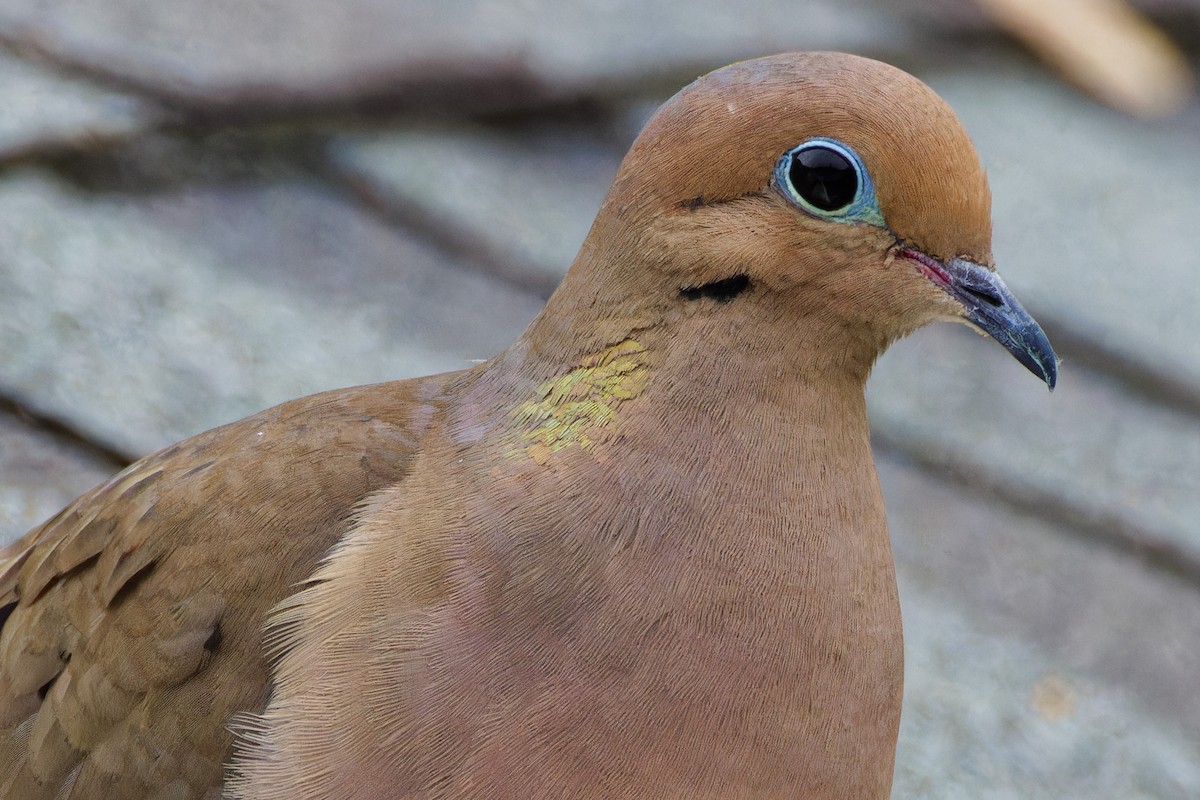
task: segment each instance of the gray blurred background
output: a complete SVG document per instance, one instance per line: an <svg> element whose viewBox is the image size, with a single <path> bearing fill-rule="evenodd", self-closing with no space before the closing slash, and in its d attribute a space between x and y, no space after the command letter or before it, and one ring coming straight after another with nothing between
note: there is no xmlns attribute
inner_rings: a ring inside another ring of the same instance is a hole
<svg viewBox="0 0 1200 800"><path fill-rule="evenodd" d="M4 0L0 7L0 540L16 536L133 459L180 438L304 393L461 367L495 353L523 329L570 262L630 140L653 108L694 76L735 59L791 49L843 49L888 60L924 78L957 108L988 166L995 198L996 260L1011 286L1043 324L1063 359L1059 389L1052 395L999 348L956 326L935 326L897 345L878 366L870 388L876 447L895 542L908 643L907 692L896 782L896 798L1200 798L1200 363L1196 231L1200 221L1200 108L1192 95L1192 68L1200 51L1200 0L979 0L739 0L564 2L557 0Z"/></svg>

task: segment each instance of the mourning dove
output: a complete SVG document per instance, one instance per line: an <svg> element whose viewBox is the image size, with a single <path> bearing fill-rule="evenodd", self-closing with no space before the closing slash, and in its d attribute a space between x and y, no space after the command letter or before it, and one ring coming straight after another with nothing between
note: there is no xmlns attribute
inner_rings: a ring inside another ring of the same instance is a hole
<svg viewBox="0 0 1200 800"><path fill-rule="evenodd" d="M1046 337L991 268L989 190L975 151L952 111L925 85L895 68L855 56L810 52L739 62L697 80L661 107L631 148L576 260L541 314L509 349L471 370L306 397L187 440L137 463L4 551L0 572L0 794L5 798L408 798L887 798L902 698L902 634L891 551L872 457L863 389L873 362L890 342L936 319L964 321L991 335L1052 388L1058 366Z"/></svg>

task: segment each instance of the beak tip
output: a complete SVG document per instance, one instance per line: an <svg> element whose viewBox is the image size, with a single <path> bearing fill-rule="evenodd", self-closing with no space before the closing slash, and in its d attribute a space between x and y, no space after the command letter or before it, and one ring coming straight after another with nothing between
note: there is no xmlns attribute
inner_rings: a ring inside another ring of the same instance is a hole
<svg viewBox="0 0 1200 800"><path fill-rule="evenodd" d="M1039 358L1037 354L1027 351L1014 353L1019 361L1033 374L1044 382L1052 393L1056 387L1058 375L1057 358L1051 353L1050 358L1045 360Z"/></svg>
<svg viewBox="0 0 1200 800"><path fill-rule="evenodd" d="M1032 329L1024 336L1016 338L1008 349L1035 375L1043 380L1052 393L1057 385L1059 360L1043 331L1031 321Z"/></svg>

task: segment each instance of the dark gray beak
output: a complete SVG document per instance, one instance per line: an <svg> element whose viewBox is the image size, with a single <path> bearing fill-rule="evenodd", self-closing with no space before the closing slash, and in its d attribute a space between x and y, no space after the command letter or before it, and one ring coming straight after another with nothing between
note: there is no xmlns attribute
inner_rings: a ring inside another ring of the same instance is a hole
<svg viewBox="0 0 1200 800"><path fill-rule="evenodd" d="M1057 381L1057 357L1043 330L1015 298L997 273L973 262L956 258L946 262L943 266L950 279L947 291L966 306L968 320L997 341L1031 372L1044 380L1052 391Z"/></svg>
<svg viewBox="0 0 1200 800"><path fill-rule="evenodd" d="M997 341L1031 372L1043 380L1052 391L1057 381L1057 357L1043 330L1014 297L997 273L983 266L961 258L951 259L943 263L915 250L904 250L900 254L919 263L924 275L942 287L965 307L968 321Z"/></svg>

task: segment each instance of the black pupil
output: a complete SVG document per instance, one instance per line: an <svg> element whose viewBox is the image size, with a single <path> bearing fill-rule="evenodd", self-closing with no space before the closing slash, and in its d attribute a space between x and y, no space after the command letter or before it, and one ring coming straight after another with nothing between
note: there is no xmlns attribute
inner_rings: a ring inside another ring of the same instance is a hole
<svg viewBox="0 0 1200 800"><path fill-rule="evenodd" d="M821 146L813 146L793 154L788 172L788 176L796 192L805 200L817 208L826 211L833 211L843 208L852 203L856 195L858 182L855 169L846 157L834 150Z"/></svg>

